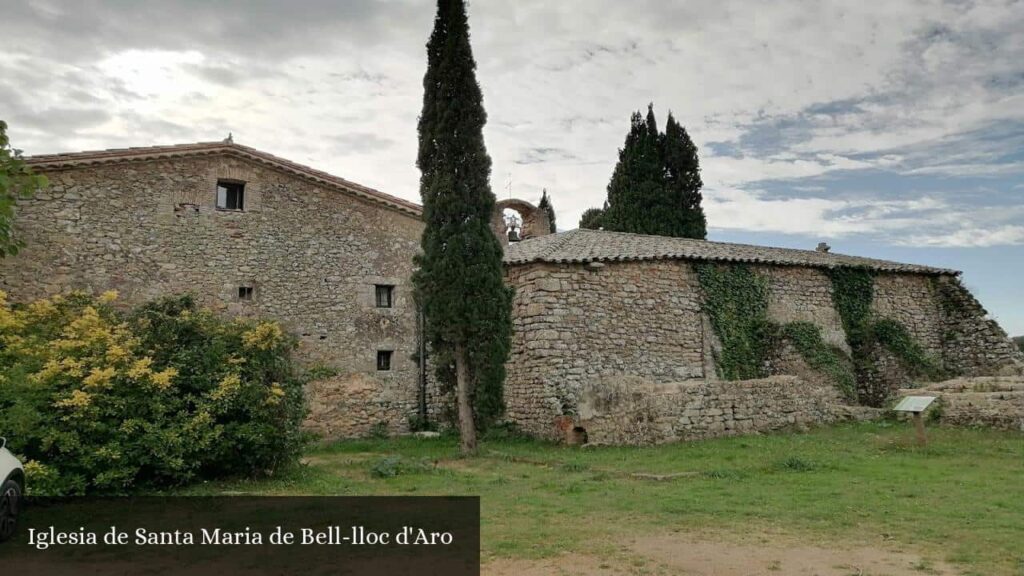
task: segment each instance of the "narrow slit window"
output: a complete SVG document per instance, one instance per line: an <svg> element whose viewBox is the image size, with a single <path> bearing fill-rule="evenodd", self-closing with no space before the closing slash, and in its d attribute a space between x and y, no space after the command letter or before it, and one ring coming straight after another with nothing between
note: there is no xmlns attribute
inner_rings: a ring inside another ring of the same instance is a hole
<svg viewBox="0 0 1024 576"><path fill-rule="evenodd" d="M253 298L253 287L249 286L239 286L238 289L238 299L242 301L251 301Z"/></svg>
<svg viewBox="0 0 1024 576"><path fill-rule="evenodd" d="M394 285L376 285L376 307L381 308L393 308L393 299Z"/></svg>
<svg viewBox="0 0 1024 576"><path fill-rule="evenodd" d="M377 351L377 371L390 371L393 351L382 351Z"/></svg>
<svg viewBox="0 0 1024 576"><path fill-rule="evenodd" d="M223 210L235 210L239 211L244 210L244 206L245 184L240 182L218 181L217 186L217 199L216 208Z"/></svg>

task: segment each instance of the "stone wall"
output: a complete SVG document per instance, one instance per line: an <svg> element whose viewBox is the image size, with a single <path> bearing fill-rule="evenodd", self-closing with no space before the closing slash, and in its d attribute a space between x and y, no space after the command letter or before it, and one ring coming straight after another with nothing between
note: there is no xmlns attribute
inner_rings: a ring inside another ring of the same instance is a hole
<svg viewBox="0 0 1024 576"><path fill-rule="evenodd" d="M696 379L717 382L713 357L718 344L709 321L701 311L702 293L696 273L689 262L677 260L613 262L586 265L538 263L508 267L507 280L517 289L513 307L514 335L506 385L508 417L530 433L548 437L559 437L558 416L580 416L582 392L589 387L619 386L623 382L635 383L639 390L659 390L658 386ZM848 350L840 319L833 305L829 277L821 271L812 268L755 266L755 270L769 279L769 319L780 324L802 320L819 326L826 341ZM828 389L832 388L820 374L813 373L801 362L800 375ZM774 368L794 366L793 353L784 360L774 358ZM733 383L719 382L728 388Z"/></svg>
<svg viewBox="0 0 1024 576"><path fill-rule="evenodd" d="M934 408L929 408L929 414L935 414L941 423L963 426L980 426L1000 428L1009 430L1024 431L1024 377L976 377L974 378L961 378L933 384L923 388L902 390L899 395L932 396L939 398Z"/></svg>
<svg viewBox="0 0 1024 576"><path fill-rule="evenodd" d="M692 265L683 259L575 264L534 263L507 267L507 281L517 289L513 307L514 336L506 384L507 417L531 434L560 439L568 422L586 428L591 440L614 442L653 442L751 430L768 430L790 422L830 421L855 408L843 406L841 395L824 375L812 370L789 345L775 352L768 365L771 374L797 376L797 380L761 380L744 383L717 381L713 359L718 342L702 309L702 291ZM937 287L956 280L917 274L877 274L872 309L878 316L897 319L924 349L966 375L979 376L1015 368L1019 353L996 325L986 320L973 299L950 313ZM824 271L810 267L753 266L769 283L768 318L775 323L810 322L820 327L825 341L849 352L841 319L833 304L831 280ZM882 348L872 351L876 377L889 391L913 385L911 377L895 356ZM737 407L741 416L729 412L738 395L748 395ZM711 410L696 419L686 406ZM748 420L746 414L761 410L768 416ZM806 397L792 387L802 387ZM778 391L771 386L785 382Z"/></svg>
<svg viewBox="0 0 1024 576"><path fill-rule="evenodd" d="M872 312L879 317L896 320L906 328L926 351L937 358L941 358L943 353L944 314L935 290L933 276L902 274L877 274L874 279L874 297L872 303Z"/></svg>
<svg viewBox="0 0 1024 576"><path fill-rule="evenodd" d="M943 311L943 357L946 364L955 373L970 376L982 376L1016 374L1024 374L1024 354L994 320L990 318L982 306L957 278L939 278L934 285L936 296Z"/></svg>
<svg viewBox="0 0 1024 576"><path fill-rule="evenodd" d="M841 397L834 387L805 380L795 376L775 376L770 378L745 381L694 381L655 383L639 378L623 377L598 380L588 384L582 389L577 426L584 428L590 442L617 444L649 444L760 432L827 423L856 416L874 415L869 411L857 411L845 406Z"/></svg>
<svg viewBox="0 0 1024 576"><path fill-rule="evenodd" d="M768 314L769 320L781 325L793 322L809 322L818 326L825 341L849 353L850 351L840 317L833 304L831 279L820 269L797 267L774 267L762 266L755 269L769 279Z"/></svg>
<svg viewBox="0 0 1024 576"><path fill-rule="evenodd" d="M167 294L190 292L203 304L228 315L275 318L300 338L300 357L307 365L321 364L334 369L338 376L310 388L310 429L332 436L361 434L380 421L400 430L417 408L416 319L410 277L423 224L416 218L238 157L219 155L73 168L46 173L52 185L31 200L19 203L16 226L28 245L18 256L0 260L0 287L20 302L74 289L119 291L124 303L133 304ZM224 211L215 208L217 179L245 181L245 211ZM375 308L375 284L395 285L394 308ZM377 350L393 350L392 371L376 371ZM254 288L252 301L238 299L240 285Z"/></svg>
<svg viewBox="0 0 1024 576"><path fill-rule="evenodd" d="M689 265L674 260L607 265L593 268L580 265L533 264L508 268L507 277L516 290L513 306L514 334L506 384L507 416L529 432L543 436L550 434L554 417L576 413L582 386L596 379L628 375L659 383L704 376L704 342L696 276Z"/></svg>
<svg viewBox="0 0 1024 576"><path fill-rule="evenodd" d="M192 292L202 304L229 315L275 318L300 338L300 359L307 365L322 365L336 374L309 386L309 428L327 437L360 436L382 422L393 432L402 432L418 409L417 325L410 278L423 224L417 217L243 157L222 154L112 163L48 171L52 186L19 205L16 227L28 246L17 256L0 260L0 287L18 302L73 290L118 290L126 306L174 293ZM693 404L693 394L705 394L711 410L725 410L725 400L746 389L749 413L763 400L765 408L801 421L827 415L827 383L807 369L793 369L810 391L812 405L769 390L770 384L717 382L713 360L717 340L701 308L701 289L689 261L665 260L578 264L537 263L507 266L506 278L517 289L513 307L514 334L506 384L507 416L528 432L547 437L557 435L556 421L565 416L578 420L590 401L608 394L656 405L652 440L746 430L743 416L713 422L720 414L703 414L696 420L667 403ZM878 274L873 310L901 322L928 351L942 356L948 368L967 375L990 375L1024 370L1024 357L955 278L907 274ZM753 268L769 280L769 318L779 324L804 320L820 326L826 341L848 350L839 317L831 303L831 282L819 268L761 265ZM215 205L217 179L246 182L244 211L218 210ZM377 284L395 285L393 308L376 308L373 290ZM444 404L436 384L428 383L428 413L438 417ZM617 415L593 412L612 436L624 434ZM377 351L393 350L391 371L376 370ZM904 381L894 358L880 354L885 373ZM775 374L797 364L789 353L789 360L775 360ZM238 287L252 287L253 300L239 299ZM772 416L763 424L770 429L782 423ZM779 403L798 402L790 413ZM547 230L541 218L529 224Z"/></svg>

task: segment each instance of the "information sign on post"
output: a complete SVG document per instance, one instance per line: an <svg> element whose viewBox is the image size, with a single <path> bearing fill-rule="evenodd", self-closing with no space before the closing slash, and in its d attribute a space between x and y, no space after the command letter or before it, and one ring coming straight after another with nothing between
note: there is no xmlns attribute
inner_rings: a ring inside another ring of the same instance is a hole
<svg viewBox="0 0 1024 576"><path fill-rule="evenodd" d="M937 398L930 396L906 396L893 409L898 412L907 412L912 414L916 431L918 444L922 446L926 445L927 441L922 414L934 401Z"/></svg>

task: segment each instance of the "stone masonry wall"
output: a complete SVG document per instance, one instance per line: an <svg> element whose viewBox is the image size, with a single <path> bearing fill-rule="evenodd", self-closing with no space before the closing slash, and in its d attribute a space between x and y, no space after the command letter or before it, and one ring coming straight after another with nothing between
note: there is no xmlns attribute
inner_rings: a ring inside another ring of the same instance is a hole
<svg viewBox="0 0 1024 576"><path fill-rule="evenodd" d="M513 305L513 341L505 388L508 417L530 433L549 437L557 416L576 413L582 386L597 379L627 375L640 377L653 383L704 377L704 342L696 276L688 265L674 261L615 263L591 269L581 265L532 264L507 268L507 280L517 289Z"/></svg>
<svg viewBox="0 0 1024 576"><path fill-rule="evenodd" d="M274 318L300 338L300 359L306 364L330 367L336 374L310 385L308 428L327 437L358 436L383 422L393 432L403 431L418 408L417 328L410 278L423 224L417 218L241 158L223 155L115 163L48 172L52 186L18 206L17 229L28 245L19 255L0 260L0 288L20 302L71 290L118 290L126 306L165 295L190 291L204 305L229 315ZM508 418L539 437L555 437L560 416L580 420L586 410L608 437L623 438L627 416L648 405L653 412L650 441L759 429L761 420L740 415L763 409L786 417L767 417L763 426L832 417L835 391L803 369L797 381L772 379L742 383L716 381L712 355L717 341L701 308L701 289L691 263L679 260L579 264L536 263L506 267L506 279L517 289L513 306L514 333L506 387ZM902 274L877 274L873 310L901 322L928 351L941 356L948 367L967 376L1024 372L1024 357L955 278ZM778 323L806 320L820 326L826 341L848 350L826 273L809 267L754 266L769 279L769 318ZM245 181L245 211L217 210L215 203L217 179ZM375 307L375 284L395 285L394 308ZM594 399L628 399L617 414L594 409ZM436 417L442 407L436 385L429 386L428 411ZM376 370L377 351L393 350L391 371ZM687 414L700 394L709 413ZM251 302L238 299L241 285L254 288ZM786 386L808 386L807 403ZM884 369L898 376L898 365Z"/></svg>
<svg viewBox="0 0 1024 576"><path fill-rule="evenodd" d="M899 391L902 396L931 396L939 398L937 403L927 411L927 415L937 417L941 423L962 426L984 426L1024 432L1024 379L1019 376L1008 377L986 377L960 378L932 384L920 389L910 389Z"/></svg>
<svg viewBox="0 0 1024 576"><path fill-rule="evenodd" d="M925 350L936 358L941 358L943 353L942 343L944 318L943 311L935 292L932 276L902 274L877 274L874 279L874 297L872 303L872 312L881 318L889 318L897 321L905 327Z"/></svg>
<svg viewBox="0 0 1024 576"><path fill-rule="evenodd" d="M944 311L943 338L943 355L945 363L956 373L968 376L1024 375L1024 354L1007 335L969 291L965 288L957 278L942 278L935 283L934 288L941 307Z"/></svg>
<svg viewBox="0 0 1024 576"><path fill-rule="evenodd" d="M831 279L821 270L812 268L760 266L755 269L769 279L768 310L769 320L781 325L793 322L811 322L821 329L822 338L828 343L850 352L840 317L833 304Z"/></svg>
<svg viewBox="0 0 1024 576"><path fill-rule="evenodd" d="M690 262L665 260L591 265L538 263L507 268L507 281L517 289L513 307L514 336L505 389L509 418L531 433L546 437L558 437L558 416L578 416L583 388L619 387L624 378L641 388L696 379L716 381L711 351L718 346L709 322L701 311L701 287ZM806 321L818 325L827 341L848 350L839 317L832 304L830 279L822 271L806 268L759 266L754 269L769 279L769 319L779 323Z"/></svg>
<svg viewBox="0 0 1024 576"><path fill-rule="evenodd" d="M794 422L828 421L851 411L829 380L808 367L792 350L778 352L771 362L771 374L799 377L777 390L775 378L744 383L717 381L712 358L717 341L701 308L701 287L689 262L664 260L591 264L537 263L507 267L507 281L517 289L513 307L514 336L506 383L507 417L532 435L562 439L566 420L586 428L591 440L635 443L767 429ZM997 334L972 308L950 317L939 299L932 276L910 274L878 274L873 309L878 315L898 320L928 352L953 362L971 376L1012 361L1001 347L1006 334ZM802 320L820 326L824 340L849 352L841 320L833 305L831 279L821 270L800 267L754 266L769 282L769 319L780 324ZM909 375L890 352L878 350L879 371L893 389L911 384ZM744 397L741 413L785 414L762 421L730 413L737 394ZM945 338L951 324L961 333L959 355L950 356ZM965 363L960 357L979 358L969 351L985 348L984 362ZM712 411L696 419L686 411L699 404ZM806 399L791 386L803 386Z"/></svg>
<svg viewBox="0 0 1024 576"><path fill-rule="evenodd" d="M586 386L582 391L578 425L586 430L589 442L616 444L646 444L724 436L833 422L859 414L843 405L843 400L833 386L805 381L795 376L775 376L769 378L745 381L696 381L665 383L660 384L627 377Z"/></svg>
<svg viewBox="0 0 1024 576"><path fill-rule="evenodd" d="M164 295L191 291L203 304L228 315L272 317L301 338L300 357L308 365L321 364L337 370L337 376L311 386L309 428L328 436L359 435L381 421L400 431L417 408L417 366L411 358L417 347L416 317L409 277L422 226L419 219L242 159L224 155L86 167L47 173L52 185L33 199L19 204L16 225L28 245L17 257L0 259L0 287L20 302L74 289L119 291L123 302L133 304ZM245 181L245 211L224 211L215 208L216 184L219 178ZM396 285L394 308L375 308L375 283ZM392 371L376 371L377 350L393 350ZM254 287L252 301L238 300L239 286Z"/></svg>

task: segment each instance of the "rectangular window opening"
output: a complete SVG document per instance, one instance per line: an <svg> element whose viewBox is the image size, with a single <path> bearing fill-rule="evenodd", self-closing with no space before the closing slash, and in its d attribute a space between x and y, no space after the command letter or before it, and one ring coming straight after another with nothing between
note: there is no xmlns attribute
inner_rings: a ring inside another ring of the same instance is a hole
<svg viewBox="0 0 1024 576"><path fill-rule="evenodd" d="M238 299L242 301L251 301L253 298L253 287L249 286L239 286L238 289Z"/></svg>
<svg viewBox="0 0 1024 576"><path fill-rule="evenodd" d="M381 308L393 308L393 299L394 285L376 285L376 307Z"/></svg>
<svg viewBox="0 0 1024 576"><path fill-rule="evenodd" d="M235 182L219 180L217 184L217 199L216 208L223 210L235 210L239 211L244 210L244 190L245 184L241 182Z"/></svg>
<svg viewBox="0 0 1024 576"><path fill-rule="evenodd" d="M391 363L393 351L386 351L382 350L377 352L377 371L391 371Z"/></svg>

